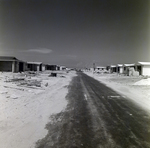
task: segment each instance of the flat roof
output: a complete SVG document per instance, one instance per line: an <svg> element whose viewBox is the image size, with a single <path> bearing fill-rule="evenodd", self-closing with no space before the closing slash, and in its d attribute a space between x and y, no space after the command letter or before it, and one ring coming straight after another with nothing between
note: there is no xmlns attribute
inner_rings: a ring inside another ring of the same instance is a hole
<svg viewBox="0 0 150 148"><path fill-rule="evenodd" d="M103 66L102 66L98 66L95 68L107 68Z"/></svg>
<svg viewBox="0 0 150 148"><path fill-rule="evenodd" d="M59 65L51 64L46 64L49 66L57 66Z"/></svg>
<svg viewBox="0 0 150 148"><path fill-rule="evenodd" d="M115 65L110 65L110 67L118 67Z"/></svg>
<svg viewBox="0 0 150 148"><path fill-rule="evenodd" d="M122 67L124 65L122 64L116 64L120 67Z"/></svg>
<svg viewBox="0 0 150 148"><path fill-rule="evenodd" d="M126 67L135 66L135 63L131 64L124 64Z"/></svg>
<svg viewBox="0 0 150 148"><path fill-rule="evenodd" d="M27 64L32 64L39 65L43 63L41 62L27 62Z"/></svg>
<svg viewBox="0 0 150 148"><path fill-rule="evenodd" d="M11 56L0 56L0 61L16 61L19 60L15 57Z"/></svg>
<svg viewBox="0 0 150 148"><path fill-rule="evenodd" d="M144 65L150 65L150 62L138 62L139 64Z"/></svg>

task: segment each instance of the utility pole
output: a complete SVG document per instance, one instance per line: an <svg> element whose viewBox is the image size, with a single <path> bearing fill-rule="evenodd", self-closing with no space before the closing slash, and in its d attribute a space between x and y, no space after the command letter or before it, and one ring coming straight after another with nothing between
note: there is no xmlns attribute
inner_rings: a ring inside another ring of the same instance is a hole
<svg viewBox="0 0 150 148"><path fill-rule="evenodd" d="M95 70L95 63L93 63L93 73Z"/></svg>

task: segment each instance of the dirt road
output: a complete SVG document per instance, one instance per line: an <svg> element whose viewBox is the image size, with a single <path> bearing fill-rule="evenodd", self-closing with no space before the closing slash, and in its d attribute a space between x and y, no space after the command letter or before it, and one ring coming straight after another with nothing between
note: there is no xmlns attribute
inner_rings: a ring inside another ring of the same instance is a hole
<svg viewBox="0 0 150 148"><path fill-rule="evenodd" d="M46 137L38 141L36 145L37 148L150 148L150 115L132 103L129 99L124 96L121 96L109 88L92 78L82 73L78 73L78 76L74 77L70 85L68 86L69 92L66 98L68 101L68 105L65 111L55 115L51 116L52 122L48 123L46 126L48 133Z"/></svg>

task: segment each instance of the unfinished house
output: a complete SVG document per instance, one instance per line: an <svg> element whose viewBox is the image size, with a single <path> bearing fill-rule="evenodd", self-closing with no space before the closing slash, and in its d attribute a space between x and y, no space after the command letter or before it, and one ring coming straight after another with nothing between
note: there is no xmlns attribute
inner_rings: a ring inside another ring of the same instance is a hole
<svg viewBox="0 0 150 148"><path fill-rule="evenodd" d="M42 71L42 62L27 62L27 69L30 71Z"/></svg>
<svg viewBox="0 0 150 148"><path fill-rule="evenodd" d="M47 64L42 63L42 71L48 70L47 69Z"/></svg>
<svg viewBox="0 0 150 148"><path fill-rule="evenodd" d="M5 72L21 72L25 71L25 62L22 61L17 59L16 57L4 56L0 56L0 71Z"/></svg>
<svg viewBox="0 0 150 148"><path fill-rule="evenodd" d="M119 74L123 74L124 70L123 64L117 64L117 71Z"/></svg>
<svg viewBox="0 0 150 148"><path fill-rule="evenodd" d="M112 73L116 73L117 71L117 66L115 65L111 65L110 68L110 72Z"/></svg>
<svg viewBox="0 0 150 148"><path fill-rule="evenodd" d="M111 67L108 65L107 64L106 69L108 72L109 74L111 70Z"/></svg>
<svg viewBox="0 0 150 148"><path fill-rule="evenodd" d="M136 65L135 63L131 64L124 64L124 70L128 69L126 68L131 68L131 67L135 69Z"/></svg>
<svg viewBox="0 0 150 148"><path fill-rule="evenodd" d="M56 65L56 69L59 71L60 69L60 65Z"/></svg>
<svg viewBox="0 0 150 148"><path fill-rule="evenodd" d="M65 66L60 66L60 70L67 70L67 67Z"/></svg>
<svg viewBox="0 0 150 148"><path fill-rule="evenodd" d="M105 72L106 71L106 67L101 66L97 66L95 69L95 72L100 73L101 72Z"/></svg>
<svg viewBox="0 0 150 148"><path fill-rule="evenodd" d="M57 65L49 65L48 63L47 68L47 70L53 70L51 71L58 70L59 70L59 66Z"/></svg>
<svg viewBox="0 0 150 148"><path fill-rule="evenodd" d="M139 74L145 76L150 76L150 62L138 62L137 67L136 68L138 72L139 70Z"/></svg>
<svg viewBox="0 0 150 148"><path fill-rule="evenodd" d="M134 75L136 67L136 64L134 63L132 64L124 64L124 74L128 76L133 75Z"/></svg>

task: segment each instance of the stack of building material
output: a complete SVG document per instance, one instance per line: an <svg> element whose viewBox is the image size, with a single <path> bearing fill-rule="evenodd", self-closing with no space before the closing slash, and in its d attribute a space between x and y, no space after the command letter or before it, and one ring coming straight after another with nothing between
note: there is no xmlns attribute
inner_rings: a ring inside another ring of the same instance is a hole
<svg viewBox="0 0 150 148"><path fill-rule="evenodd" d="M127 68L130 70L126 71L129 73L126 75L133 76L139 76L139 72L137 71L135 71L134 67Z"/></svg>

